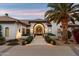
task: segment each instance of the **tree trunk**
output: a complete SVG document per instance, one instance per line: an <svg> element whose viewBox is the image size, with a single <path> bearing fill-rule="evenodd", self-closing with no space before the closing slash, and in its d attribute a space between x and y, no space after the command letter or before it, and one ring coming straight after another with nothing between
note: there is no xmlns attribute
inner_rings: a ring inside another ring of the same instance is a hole
<svg viewBox="0 0 79 59"><path fill-rule="evenodd" d="M67 18L64 18L62 21L62 32L63 30L62 36L62 40L65 42L63 43L68 43L68 35L67 31L68 27L68 22Z"/></svg>

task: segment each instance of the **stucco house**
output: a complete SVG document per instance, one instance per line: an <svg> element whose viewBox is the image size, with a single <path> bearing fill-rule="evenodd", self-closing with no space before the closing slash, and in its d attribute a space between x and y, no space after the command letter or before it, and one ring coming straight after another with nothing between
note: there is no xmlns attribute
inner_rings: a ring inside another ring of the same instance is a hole
<svg viewBox="0 0 79 59"><path fill-rule="evenodd" d="M58 34L58 32L57 32L60 27L60 23L57 27L56 23L51 23L53 22L49 23L45 20L41 19L30 20L24 19L26 20L21 20L13 18L9 16L7 15L9 14L5 14L5 16L0 16L0 26L2 26L2 30L1 30L3 37L5 37L6 40L15 39L21 38L22 36L26 36L25 35L30 33L32 35L38 35L36 34L40 35L38 34L44 35L46 33L51 33L56 34L56 38ZM75 23L79 25L79 22L77 22ZM68 29L71 30L71 28ZM71 25L70 28L72 25L71 23Z"/></svg>
<svg viewBox="0 0 79 59"><path fill-rule="evenodd" d="M5 36L6 40L7 40L20 38L26 34L31 33L31 35L40 34L44 34L50 32L51 34L52 29L52 25L51 24L46 22L46 20L37 19L35 20L19 20L8 16L8 14L4 15L6 16L0 16L0 25L2 26L2 30L1 31L4 38Z"/></svg>

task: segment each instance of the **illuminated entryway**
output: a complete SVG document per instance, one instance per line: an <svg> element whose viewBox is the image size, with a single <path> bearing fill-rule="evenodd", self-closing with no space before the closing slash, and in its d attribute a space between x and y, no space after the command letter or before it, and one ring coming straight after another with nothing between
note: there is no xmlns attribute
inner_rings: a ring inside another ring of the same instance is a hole
<svg viewBox="0 0 79 59"><path fill-rule="evenodd" d="M45 28L43 24L39 23L38 23L34 25L33 29L33 33L36 35L43 35L45 32Z"/></svg>

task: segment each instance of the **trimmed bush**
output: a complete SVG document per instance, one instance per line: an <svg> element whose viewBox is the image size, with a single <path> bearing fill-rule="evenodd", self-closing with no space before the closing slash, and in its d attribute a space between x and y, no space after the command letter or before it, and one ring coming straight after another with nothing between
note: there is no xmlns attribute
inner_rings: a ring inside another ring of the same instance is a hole
<svg viewBox="0 0 79 59"><path fill-rule="evenodd" d="M0 24L0 37L2 37L2 26Z"/></svg>
<svg viewBox="0 0 79 59"><path fill-rule="evenodd" d="M2 34L2 26L0 24L0 45L6 44L5 43L5 39Z"/></svg>
<svg viewBox="0 0 79 59"><path fill-rule="evenodd" d="M28 38L27 36L26 42L27 40L27 44L31 43L33 39L33 36L29 36Z"/></svg>
<svg viewBox="0 0 79 59"><path fill-rule="evenodd" d="M30 36L30 33L26 33L28 34L22 34L22 36Z"/></svg>
<svg viewBox="0 0 79 59"><path fill-rule="evenodd" d="M45 40L48 44L49 43L53 40L48 36L45 36Z"/></svg>
<svg viewBox="0 0 79 59"><path fill-rule="evenodd" d="M19 45L18 40L16 39L11 40L7 41L8 45L13 45L11 46L15 45Z"/></svg>
<svg viewBox="0 0 79 59"><path fill-rule="evenodd" d="M47 33L48 36L56 36L56 35L51 33Z"/></svg>
<svg viewBox="0 0 79 59"><path fill-rule="evenodd" d="M70 31L68 31L68 39L70 39L72 35Z"/></svg>
<svg viewBox="0 0 79 59"><path fill-rule="evenodd" d="M4 37L0 37L0 45L6 44L5 43L5 38Z"/></svg>
<svg viewBox="0 0 79 59"><path fill-rule="evenodd" d="M56 45L56 44L55 40L51 39L49 36L45 36L45 41L50 44Z"/></svg>

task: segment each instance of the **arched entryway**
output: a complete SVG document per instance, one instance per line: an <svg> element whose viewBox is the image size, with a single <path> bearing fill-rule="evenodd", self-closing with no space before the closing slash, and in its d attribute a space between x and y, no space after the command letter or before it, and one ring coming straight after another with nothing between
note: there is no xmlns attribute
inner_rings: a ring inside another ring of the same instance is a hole
<svg viewBox="0 0 79 59"><path fill-rule="evenodd" d="M36 35L43 35L45 32L45 28L43 24L39 23L38 23L34 25L33 29L33 33Z"/></svg>

